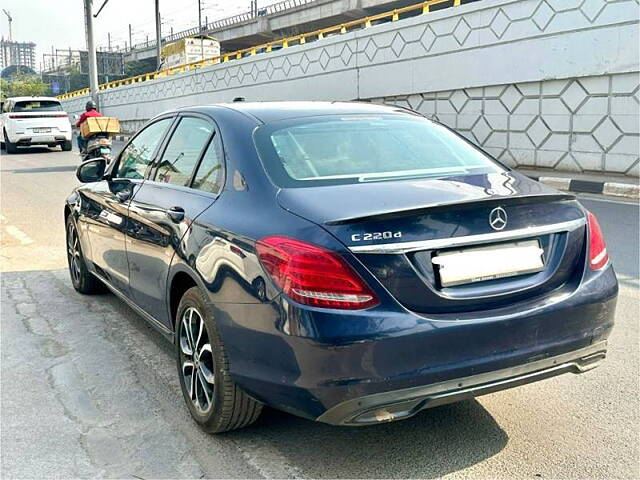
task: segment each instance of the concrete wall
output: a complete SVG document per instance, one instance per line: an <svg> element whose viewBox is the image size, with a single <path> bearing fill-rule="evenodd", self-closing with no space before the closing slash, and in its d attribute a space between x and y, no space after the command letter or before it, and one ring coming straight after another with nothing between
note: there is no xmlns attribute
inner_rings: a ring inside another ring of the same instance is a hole
<svg viewBox="0 0 640 480"><path fill-rule="evenodd" d="M117 116L132 130L151 117L165 110L182 106L228 101L239 95L251 100L317 99L322 100L344 100L359 99L410 106L449 125L511 165L550 167L563 170L613 172L637 176L640 132L638 0L487 0L436 12L266 54L258 55L155 81L103 91L101 98L104 113ZM69 111L79 111L86 100L81 97L64 102Z"/></svg>

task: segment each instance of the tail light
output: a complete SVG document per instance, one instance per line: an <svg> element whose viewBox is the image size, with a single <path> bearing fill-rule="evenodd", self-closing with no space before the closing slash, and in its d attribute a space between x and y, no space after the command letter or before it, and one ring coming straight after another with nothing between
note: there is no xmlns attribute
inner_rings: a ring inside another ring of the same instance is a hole
<svg viewBox="0 0 640 480"><path fill-rule="evenodd" d="M589 237L589 264L592 270L598 270L604 267L607 263L609 259L603 234L600 226L595 216L591 212L587 212L587 217Z"/></svg>
<svg viewBox="0 0 640 480"><path fill-rule="evenodd" d="M337 254L314 245L286 237L272 236L263 239L257 243L257 250L260 261L276 283L289 297L300 303L316 307L351 310L365 309L377 305L379 301L374 293L357 273Z"/></svg>

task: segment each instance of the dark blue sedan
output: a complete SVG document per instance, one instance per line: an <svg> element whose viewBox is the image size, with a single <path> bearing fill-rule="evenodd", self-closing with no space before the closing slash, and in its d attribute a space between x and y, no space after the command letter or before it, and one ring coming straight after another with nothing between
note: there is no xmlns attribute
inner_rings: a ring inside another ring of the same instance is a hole
<svg viewBox="0 0 640 480"><path fill-rule="evenodd" d="M361 103L240 103L184 108L155 117L131 139L113 163L93 159L79 166L77 176L84 184L73 191L65 205L69 268L74 288L85 295L108 287L173 342L183 395L193 417L206 431L221 432L245 426L255 421L264 405L333 425L365 425L408 418L426 408L509 388L568 372L582 373L600 364L606 356L606 340L612 330L618 286L598 221L570 195L551 189L504 166L448 128L405 109Z"/></svg>

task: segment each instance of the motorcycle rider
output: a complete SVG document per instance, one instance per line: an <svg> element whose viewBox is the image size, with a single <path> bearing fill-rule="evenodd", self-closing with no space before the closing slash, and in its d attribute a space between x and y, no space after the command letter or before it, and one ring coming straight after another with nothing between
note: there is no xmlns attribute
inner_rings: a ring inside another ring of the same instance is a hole
<svg viewBox="0 0 640 480"><path fill-rule="evenodd" d="M89 117L102 117L103 115L97 111L95 102L93 100L89 100L86 104L85 109L86 110L80 117L76 123L75 126L79 128ZM85 150L87 145L88 139L83 138L80 132L78 132L77 141L79 149L81 153Z"/></svg>

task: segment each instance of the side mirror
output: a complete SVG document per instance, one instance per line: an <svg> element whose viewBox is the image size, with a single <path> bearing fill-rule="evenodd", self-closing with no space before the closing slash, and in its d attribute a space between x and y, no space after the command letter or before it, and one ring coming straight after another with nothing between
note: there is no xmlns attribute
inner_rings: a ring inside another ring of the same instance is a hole
<svg viewBox="0 0 640 480"><path fill-rule="evenodd" d="M79 115L77 114L73 114L72 113L71 118L74 124L75 123L78 121L79 117Z"/></svg>
<svg viewBox="0 0 640 480"><path fill-rule="evenodd" d="M106 162L104 158L100 158L96 159L92 159L84 162L76 169L76 176L81 183L88 183L97 182L103 179L106 167Z"/></svg>

